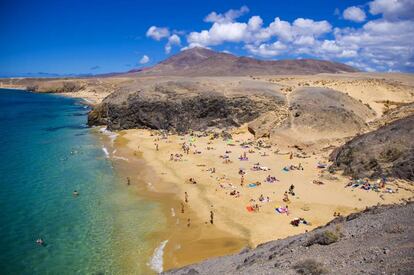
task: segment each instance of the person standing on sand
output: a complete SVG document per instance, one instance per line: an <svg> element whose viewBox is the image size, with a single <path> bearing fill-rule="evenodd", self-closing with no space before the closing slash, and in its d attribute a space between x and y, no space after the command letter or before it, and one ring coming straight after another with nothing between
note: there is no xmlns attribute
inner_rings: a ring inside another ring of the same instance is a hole
<svg viewBox="0 0 414 275"><path fill-rule="evenodd" d="M291 151L290 154L289 158L292 159L293 159L293 153Z"/></svg>
<svg viewBox="0 0 414 275"><path fill-rule="evenodd" d="M210 211L210 222L213 226L214 222L214 212L212 211Z"/></svg>
<svg viewBox="0 0 414 275"><path fill-rule="evenodd" d="M181 213L184 213L184 205L181 201Z"/></svg>
<svg viewBox="0 0 414 275"><path fill-rule="evenodd" d="M159 147L158 143L155 144L156 148L156 151L159 151Z"/></svg>
<svg viewBox="0 0 414 275"><path fill-rule="evenodd" d="M131 178L127 177L127 184L129 187L130 183L130 179Z"/></svg>
<svg viewBox="0 0 414 275"><path fill-rule="evenodd" d="M285 202L289 202L289 199L287 191L285 191L283 201Z"/></svg>
<svg viewBox="0 0 414 275"><path fill-rule="evenodd" d="M185 192L185 202L188 203L188 194L189 193Z"/></svg>
<svg viewBox="0 0 414 275"><path fill-rule="evenodd" d="M244 176L242 173L241 178L241 184L240 184L243 188L244 184Z"/></svg>
<svg viewBox="0 0 414 275"><path fill-rule="evenodd" d="M295 195L294 190L295 187L292 183L291 186L289 188L289 192L287 192L293 196Z"/></svg>
<svg viewBox="0 0 414 275"><path fill-rule="evenodd" d="M191 221L189 217L187 220L187 227L190 227L191 223Z"/></svg>

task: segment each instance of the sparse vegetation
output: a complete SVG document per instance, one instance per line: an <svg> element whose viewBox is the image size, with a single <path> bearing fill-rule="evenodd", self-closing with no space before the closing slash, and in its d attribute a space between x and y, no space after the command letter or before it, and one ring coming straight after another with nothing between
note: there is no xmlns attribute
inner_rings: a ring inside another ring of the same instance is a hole
<svg viewBox="0 0 414 275"><path fill-rule="evenodd" d="M329 245L338 241L339 239L339 234L333 232L328 230L327 230L320 233L316 233L306 244L305 246L311 246L315 244L325 245Z"/></svg>
<svg viewBox="0 0 414 275"><path fill-rule="evenodd" d="M26 87L27 90L32 92L36 92L38 90L38 86L36 85L30 85Z"/></svg>
<svg viewBox="0 0 414 275"><path fill-rule="evenodd" d="M64 82L62 90L62 92L68 93L75 92L81 89L81 87L78 83L74 82Z"/></svg>
<svg viewBox="0 0 414 275"><path fill-rule="evenodd" d="M324 266L323 264L313 259L308 259L303 261L302 261L295 264L294 267L297 273L307 275L315 275L324 274L328 273L328 271Z"/></svg>

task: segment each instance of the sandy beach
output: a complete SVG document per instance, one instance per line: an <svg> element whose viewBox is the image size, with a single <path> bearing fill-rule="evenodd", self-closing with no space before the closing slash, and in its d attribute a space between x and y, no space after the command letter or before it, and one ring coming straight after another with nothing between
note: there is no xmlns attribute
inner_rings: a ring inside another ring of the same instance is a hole
<svg viewBox="0 0 414 275"><path fill-rule="evenodd" d="M129 175L133 186L138 185L138 192L158 201L163 205L170 226L155 239L166 241L164 257L164 270L200 261L209 257L234 253L246 246L254 247L265 242L309 231L332 220L335 214L347 215L373 205L395 203L412 197L413 188L409 183L402 181L387 182L385 187L378 192L345 186L350 182L349 178L336 174L332 175L324 168L317 168L327 163L330 145L302 148L285 141L279 145L255 141L252 135L247 131L247 126L231 131L232 139L196 133L192 136L162 135L155 131L145 130L128 130L120 131L115 143L117 147L117 155L129 160L120 164L125 175ZM307 224L292 225L291 221L297 218L303 218ZM292 184L295 188L287 196L289 201L284 201L285 193L289 191ZM184 143L189 147L188 153L182 149ZM278 213L276 207L283 212L288 208L287 213ZM243 180L240 174L240 170L244 171ZM211 224L211 211L213 215L213 224Z"/></svg>

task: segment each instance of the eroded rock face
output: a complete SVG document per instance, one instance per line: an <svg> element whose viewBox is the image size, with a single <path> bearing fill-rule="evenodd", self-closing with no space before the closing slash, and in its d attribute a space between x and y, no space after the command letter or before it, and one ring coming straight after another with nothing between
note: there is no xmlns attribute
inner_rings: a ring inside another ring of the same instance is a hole
<svg viewBox="0 0 414 275"><path fill-rule="evenodd" d="M339 169L343 170L345 175L349 175L355 177L371 177L390 176L403 179L414 180L414 115L395 121L372 132L356 137L332 153L330 158L334 163L331 169Z"/></svg>
<svg viewBox="0 0 414 275"><path fill-rule="evenodd" d="M89 125L96 125L105 124L111 130L117 130L135 128L161 129L183 133L192 130L202 130L212 127L224 128L239 125L253 120L264 113L279 109L283 102L280 98L268 95L225 95L217 92L199 91L195 86L165 84L154 88L154 90L132 92L126 97L117 92L106 99L89 114L88 121Z"/></svg>

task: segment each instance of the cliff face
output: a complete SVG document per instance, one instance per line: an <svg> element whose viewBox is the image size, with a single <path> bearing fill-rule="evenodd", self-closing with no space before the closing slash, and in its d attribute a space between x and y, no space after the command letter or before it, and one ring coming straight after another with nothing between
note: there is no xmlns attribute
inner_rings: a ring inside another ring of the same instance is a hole
<svg viewBox="0 0 414 275"><path fill-rule="evenodd" d="M247 95L235 94L227 95L213 91L207 91L193 83L180 83L179 82L158 84L154 87L133 92L129 92L127 96L123 93L115 93L107 98L89 114L88 121L89 125L96 125L105 124L111 130L117 130L135 128L163 129L169 131L186 132L190 130L203 130L209 127L217 127L224 128L232 126L239 126L244 123L251 121L264 113L280 109L283 104L283 98L275 96L260 94Z"/></svg>
<svg viewBox="0 0 414 275"><path fill-rule="evenodd" d="M414 229L414 203L409 203L405 205L374 207L359 213L352 214L346 217L338 217L325 226L303 234L263 244L252 250L246 249L238 254L208 260L204 262L179 269L165 272L164 274L194 275L199 274L346 274L414 274L414 237L412 233Z"/></svg>
<svg viewBox="0 0 414 275"><path fill-rule="evenodd" d="M373 116L373 111L358 101L344 94L334 90L318 88L303 88L288 96L280 92L277 86L272 86L252 81L244 82L233 81L228 83L223 83L217 80L206 79L202 80L179 80L157 83L146 86L131 86L113 93L109 96L89 114L89 125L106 125L111 130L118 130L134 128L160 129L182 133L192 130L204 130L210 127L222 128L237 127L248 122L248 130L257 137L275 137L279 134L290 135L290 128L308 133L312 131L317 134L309 135L313 138L323 131L323 138L351 136L367 128L365 121Z"/></svg>
<svg viewBox="0 0 414 275"><path fill-rule="evenodd" d="M331 169L339 169L343 170L345 175L349 175L355 177L370 177L391 176L404 179L414 180L414 114L405 118L397 120L376 130L354 138L341 147L335 150L331 155L331 159L334 163Z"/></svg>

